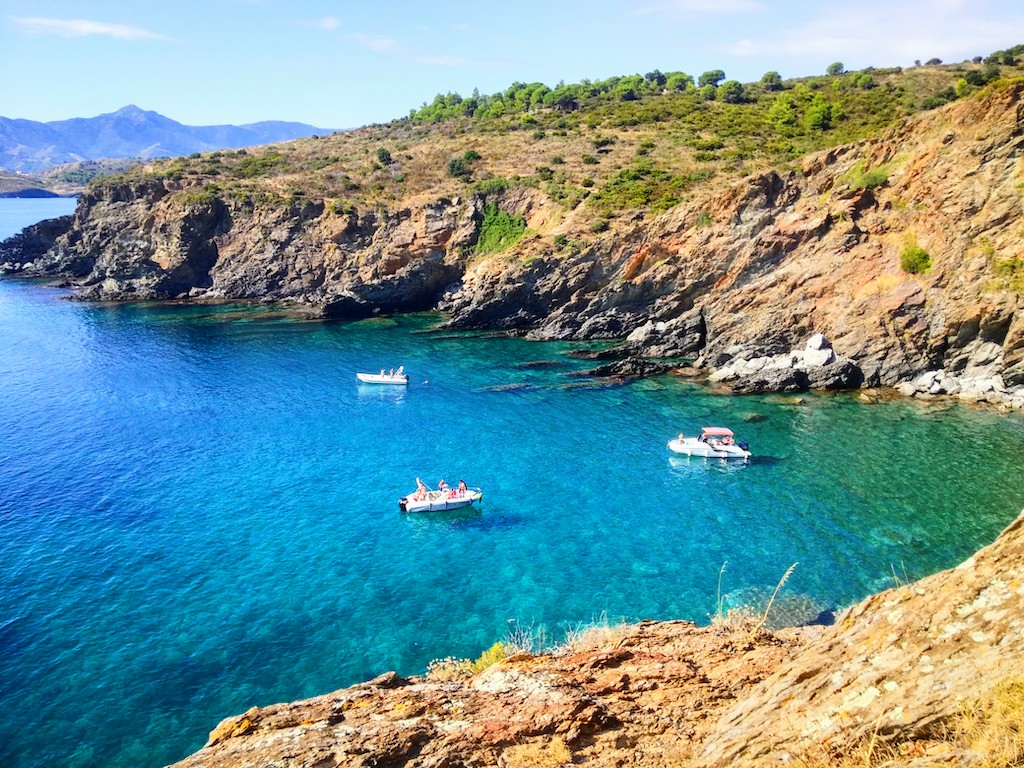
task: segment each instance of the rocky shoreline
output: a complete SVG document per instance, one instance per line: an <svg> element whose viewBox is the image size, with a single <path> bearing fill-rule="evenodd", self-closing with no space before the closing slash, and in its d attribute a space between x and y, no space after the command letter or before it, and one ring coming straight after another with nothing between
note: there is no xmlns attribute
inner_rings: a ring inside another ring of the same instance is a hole
<svg viewBox="0 0 1024 768"><path fill-rule="evenodd" d="M655 218L635 222L569 247L538 233L573 227L573 213L563 211L538 188L516 186L494 194L446 195L381 211L341 211L311 198L273 205L197 192L183 181L140 175L90 186L71 221L42 225L0 245L0 273L57 277L70 280L88 300L243 300L284 302L324 317L357 317L433 309L446 311L452 329L490 329L542 339L622 339L611 375L642 375L682 357L733 392L897 387L907 395L947 395L1008 408L1024 408L1024 299L1007 279L1021 263L1016 228L1022 212L1016 169L1024 131L1020 82L1003 89L915 117L876 139L806 157L798 171L761 173L711 195L698 196ZM534 232L506 253L474 255L483 208L489 201L524 219ZM927 256L929 267L907 272L900 254L912 245ZM885 170L866 187L856 174L865 167Z"/></svg>
<svg viewBox="0 0 1024 768"><path fill-rule="evenodd" d="M497 765L512 768L582 764L597 766L711 766L799 764L826 765L871 739L883 738L908 757L897 765L961 765L979 757L940 738L943 727L968 703L1007 681L1019 681L1024 653L1024 513L990 545L958 567L876 595L842 612L833 625L764 631L747 622L701 628L687 622L644 622L629 626L595 628L550 654L518 653L474 674L402 678L391 672L365 683L307 700L253 709L219 723L202 750L176 764L176 768L240 768L244 766L406 766L424 768Z"/></svg>

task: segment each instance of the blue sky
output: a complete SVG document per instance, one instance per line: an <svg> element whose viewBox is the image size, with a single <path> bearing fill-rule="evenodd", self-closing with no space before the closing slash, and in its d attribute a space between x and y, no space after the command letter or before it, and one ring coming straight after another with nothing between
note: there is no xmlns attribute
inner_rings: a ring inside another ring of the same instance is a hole
<svg viewBox="0 0 1024 768"><path fill-rule="evenodd" d="M699 73L721 68L731 80L754 81L769 69L790 77L823 73L828 64L839 60L849 69L913 64L914 59L954 62L1024 42L1024 4L1019 0L860 0L853 2L754 0L627 0L469 2L445 0L355 2L351 0L178 0L156 3L145 0L2 0L0 10L0 116L46 121L95 116L132 103L190 125L240 124L272 119L299 121L325 128L348 128L401 117L442 91L494 93L515 81L557 83L660 70Z"/></svg>

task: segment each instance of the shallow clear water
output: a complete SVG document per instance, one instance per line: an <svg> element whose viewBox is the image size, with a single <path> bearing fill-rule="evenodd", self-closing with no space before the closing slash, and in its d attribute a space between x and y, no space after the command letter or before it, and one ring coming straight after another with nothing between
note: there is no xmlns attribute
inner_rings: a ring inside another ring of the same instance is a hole
<svg viewBox="0 0 1024 768"><path fill-rule="evenodd" d="M584 365L565 356L568 345L433 333L431 316L350 323L303 322L266 308L89 305L59 300L63 292L34 283L0 281L0 712L0 764L7 766L159 766L196 750L219 720L248 708L323 693L383 672L420 673L434 657L477 655L516 624L544 626L552 637L591 619L684 618L704 622L715 609L719 568L728 560L722 586L736 602L773 587L788 566L800 562L784 591L823 608L840 607L894 583L952 566L992 539L1024 506L1024 421L1019 416L902 402L865 406L852 395L726 398L667 376L620 386L595 385L572 374ZM395 502L419 476L427 482L464 480L485 489L483 508L468 514L402 516ZM748 466L670 456L665 444L672 436L708 423L734 426L757 456ZM403 364L412 376L407 390L358 385L353 373Z"/></svg>

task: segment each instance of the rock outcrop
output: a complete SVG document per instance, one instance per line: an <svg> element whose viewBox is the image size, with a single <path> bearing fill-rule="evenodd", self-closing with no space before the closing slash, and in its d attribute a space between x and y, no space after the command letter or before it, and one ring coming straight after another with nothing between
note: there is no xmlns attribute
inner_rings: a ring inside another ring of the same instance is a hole
<svg viewBox="0 0 1024 768"><path fill-rule="evenodd" d="M781 756L824 743L837 751L870 736L910 738L928 736L967 701L1024 671L1024 514L993 543L956 568L871 597L844 612L826 632L759 685L721 719L705 741L700 763L710 766L777 762Z"/></svg>
<svg viewBox="0 0 1024 768"><path fill-rule="evenodd" d="M0 273L15 273L32 270L37 259L43 258L53 246L56 240L68 232L72 224L72 216L63 216L55 219L46 220L26 228L16 235L0 243Z"/></svg>
<svg viewBox="0 0 1024 768"><path fill-rule="evenodd" d="M726 188L699 194L657 218L634 220L571 248L534 234L499 255L474 254L485 200L484 196L417 198L357 214L311 196L275 197L272 205L255 193L227 195L168 177L137 176L96 185L82 198L71 229L41 258L6 257L7 268L33 275L72 275L87 299L233 298L292 302L322 315L351 317L434 308L447 311L451 327L501 329L542 339L625 339L622 358L687 357L707 373L719 371L737 391L906 385L907 393L944 392L1010 406L1024 404L1024 303L1016 276L1024 272L1018 234L1022 211L1018 170L1024 138L1023 82L1013 82L906 121L873 140L808 156L799 171L759 173ZM572 226L575 213L567 213L537 188L514 186L485 198L537 230ZM830 340L835 361L808 365L806 341L818 333ZM804 360L778 363L796 350ZM902 266L904 253L916 254L917 262Z"/></svg>
<svg viewBox="0 0 1024 768"><path fill-rule="evenodd" d="M874 737L904 741L927 739L965 703L1024 670L1024 514L993 543L956 568L871 597L842 613L833 626L797 628L772 632L700 628L685 622L644 622L633 626L593 630L572 646L551 654L518 654L466 679L401 678L391 672L366 683L308 700L248 710L217 725L203 749L177 764L177 768L241 768L245 766L433 766L482 765L519 766L583 763L596 766L648 765L715 766L786 764L804 755L846 754L853 745Z"/></svg>
<svg viewBox="0 0 1024 768"><path fill-rule="evenodd" d="M752 643L743 633L722 633L683 622L645 623L608 631L590 647L549 655L521 654L465 680L436 681L385 674L369 682L308 700L251 710L218 724L204 749L176 764L175 768L237 768L260 765L325 766L517 766L558 765L543 755L554 748L592 766L677 765L693 756L693 747L724 710L798 649L817 630L788 631Z"/></svg>

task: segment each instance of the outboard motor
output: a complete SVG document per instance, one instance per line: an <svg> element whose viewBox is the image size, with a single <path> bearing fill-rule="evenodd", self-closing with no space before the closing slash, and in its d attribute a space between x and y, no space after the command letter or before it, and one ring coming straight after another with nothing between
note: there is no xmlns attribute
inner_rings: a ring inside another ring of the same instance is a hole
<svg viewBox="0 0 1024 768"><path fill-rule="evenodd" d="M737 446L741 449L745 451L749 451L749 443L746 441L738 441Z"/></svg>
<svg viewBox="0 0 1024 768"><path fill-rule="evenodd" d="M406 512L407 501L405 497L401 497L398 501L399 508L401 512Z"/></svg>

